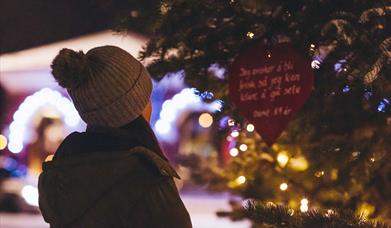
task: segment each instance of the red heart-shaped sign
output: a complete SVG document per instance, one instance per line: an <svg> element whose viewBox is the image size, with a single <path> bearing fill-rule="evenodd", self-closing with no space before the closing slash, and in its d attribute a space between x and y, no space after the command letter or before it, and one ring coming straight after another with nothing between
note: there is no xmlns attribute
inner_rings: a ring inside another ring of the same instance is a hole
<svg viewBox="0 0 391 228"><path fill-rule="evenodd" d="M229 80L230 98L246 119L254 125L256 130L270 147L276 140L287 126L289 122L310 96L313 84L313 71L309 60L300 55L289 43L285 43L276 45L268 50L263 44L258 44L244 51L236 58L229 71Z"/></svg>

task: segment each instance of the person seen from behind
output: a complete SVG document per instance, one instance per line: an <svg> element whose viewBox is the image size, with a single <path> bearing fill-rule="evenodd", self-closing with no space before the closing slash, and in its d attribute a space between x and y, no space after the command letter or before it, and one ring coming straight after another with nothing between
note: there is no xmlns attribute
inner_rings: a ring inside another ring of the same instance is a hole
<svg viewBox="0 0 391 228"><path fill-rule="evenodd" d="M137 60L123 49L113 46L104 46L91 49L86 54L68 49L62 49L52 62L52 73L58 84L66 89L82 119L88 124L85 132L73 132L62 142L51 161L44 162L38 185L39 193L39 206L45 221L53 228L192 228L191 221L172 178L179 178L163 153L149 124L151 109L150 99L152 88L152 81L145 67Z"/></svg>

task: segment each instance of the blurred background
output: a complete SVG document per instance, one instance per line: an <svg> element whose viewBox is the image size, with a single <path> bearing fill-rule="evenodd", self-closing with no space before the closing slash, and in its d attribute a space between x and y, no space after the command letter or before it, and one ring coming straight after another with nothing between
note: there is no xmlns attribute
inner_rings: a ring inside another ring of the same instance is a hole
<svg viewBox="0 0 391 228"><path fill-rule="evenodd" d="M146 65L154 81L152 100L153 110L151 124L164 151L183 179L175 182L190 213L195 228L229 227L387 227L384 223L391 223L391 28L391 2L386 0L317 0L295 1L253 0L56 0L25 1L21 0L0 0L0 228L48 227L41 217L38 207L37 179L43 162L50 159L63 138L73 131L83 131L85 127L66 92L51 77L50 66L53 57L64 47L85 52L94 47L102 45L116 45L138 57ZM279 63L285 70L257 75L269 68L269 61ZM277 117L287 115L285 119Z"/></svg>
<svg viewBox="0 0 391 228"><path fill-rule="evenodd" d="M48 227L40 216L38 208L37 182L43 160L50 159L60 143L71 132L84 130L86 126L77 113L65 90L59 87L51 76L50 65L53 58L63 47L86 51L94 47L104 45L113 45L121 47L136 57L149 38L151 29L143 26L155 16L152 12L158 1L82 1L75 0L40 1L6 0L0 2L0 45L0 194L0 228L21 227ZM216 153L208 140L213 119L210 114L221 108L219 103L206 104L195 94L194 90L186 87L180 74L174 74L158 83L154 84L152 125L166 153L175 165L177 156L190 148L208 153ZM202 187L184 187L184 183L190 179L185 169L181 171L182 181L177 183L182 193L186 205L191 213L195 227L213 227L217 225L229 226L230 222L218 220L215 213L218 209L227 208L229 195L225 194L214 195L206 194ZM129 13L134 20L130 22L131 31L119 33L112 30L118 21ZM201 143L194 147L195 141Z"/></svg>

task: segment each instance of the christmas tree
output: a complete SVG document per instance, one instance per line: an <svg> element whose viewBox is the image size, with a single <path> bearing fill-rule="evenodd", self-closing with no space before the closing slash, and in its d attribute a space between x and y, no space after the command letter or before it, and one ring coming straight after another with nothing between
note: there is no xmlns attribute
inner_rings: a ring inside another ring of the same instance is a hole
<svg viewBox="0 0 391 228"><path fill-rule="evenodd" d="M230 159L217 164L209 158L200 158L195 154L186 161L193 166L193 175L199 182L206 183L211 191L228 191L245 199L251 199L249 203L232 202L232 211L218 213L223 216L229 216L233 219L250 219L256 227L264 225L279 227L380 227L384 225L367 222L366 218L375 218L383 222L391 218L391 66L391 3L385 0L315 0L293 1L251 0L246 1L232 0L167 0L154 7L160 11L153 25L152 37L139 58L152 60L148 70L157 81L171 72L183 72L185 82L191 87L197 88L200 94L206 101L221 100L224 104L224 109L216 115L215 127L220 129L213 140L229 144ZM229 68L241 51L260 43L267 47L273 47L282 40L287 40L303 55L311 59L315 77L311 96L272 147L268 146L251 123L241 115L241 110L230 101L228 88ZM132 29L126 26L133 18L129 17L122 21L120 29Z"/></svg>

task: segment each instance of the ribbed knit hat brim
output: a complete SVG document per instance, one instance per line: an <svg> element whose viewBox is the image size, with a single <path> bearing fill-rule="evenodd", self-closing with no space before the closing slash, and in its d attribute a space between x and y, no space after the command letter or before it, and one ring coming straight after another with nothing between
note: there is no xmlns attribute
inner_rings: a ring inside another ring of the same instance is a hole
<svg viewBox="0 0 391 228"><path fill-rule="evenodd" d="M82 119L89 125L116 127L124 126L140 116L149 102L152 90L152 81L149 74L144 66L135 58L123 49L113 46L102 46L90 50L84 57L82 53L77 53L81 60L83 58L83 69L87 69L80 72L80 78L86 78L75 86L70 86L67 90L72 100ZM76 59L71 64L78 66L79 59ZM63 64L64 68L69 67L68 61ZM61 79L67 77L56 77ZM62 71L57 75L61 76ZM58 66L54 63L54 67Z"/></svg>
<svg viewBox="0 0 391 228"><path fill-rule="evenodd" d="M114 102L95 109L96 110L83 111L85 112L79 111L80 116L84 121L90 125L103 126L116 127L120 127L132 121L142 114L150 99L150 95L152 91L152 82L150 77L148 73L144 67L140 63L141 67L141 71L140 76L132 88L120 97L117 97Z"/></svg>

